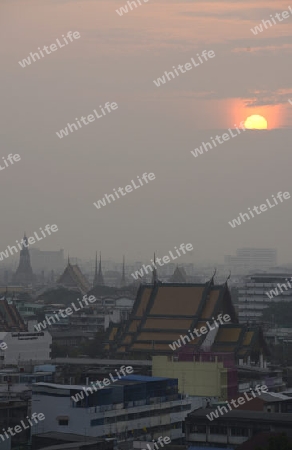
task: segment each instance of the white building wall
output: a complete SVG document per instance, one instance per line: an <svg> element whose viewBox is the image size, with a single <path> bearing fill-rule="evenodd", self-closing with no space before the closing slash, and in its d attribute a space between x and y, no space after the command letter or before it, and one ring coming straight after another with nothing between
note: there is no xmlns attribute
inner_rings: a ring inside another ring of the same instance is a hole
<svg viewBox="0 0 292 450"><path fill-rule="evenodd" d="M110 312L110 313L105 315L104 329L106 330L109 326L111 322L115 323L119 323L121 320L121 314L120 310L116 309L115 309Z"/></svg>
<svg viewBox="0 0 292 450"><path fill-rule="evenodd" d="M109 434L121 433L127 430L138 429L145 427L161 426L185 420L183 419L192 409L174 414L170 413L163 414L163 408L167 408L180 405L191 404L191 399L186 399L162 403L151 405L139 406L127 409L113 409L109 411L99 412L95 412L95 407L87 408L80 408L71 406L72 399L69 397L45 396L34 392L32 398L32 411L45 414L45 420L41 422L43 428L43 432L48 432L53 431L67 433L75 433L78 428L79 434L83 434L88 436L97 437ZM141 411L149 411L149 416L133 420L119 421L119 417L126 414L143 412ZM105 417L116 417L116 422L110 424L91 426L91 420ZM69 416L69 421L68 425L59 425L57 418L59 416ZM162 411L160 416L152 416L150 412L154 410ZM179 433L179 438L181 435L181 430L172 430Z"/></svg>
<svg viewBox="0 0 292 450"><path fill-rule="evenodd" d="M11 332L3 333L3 337L1 337L6 343L8 348L4 351L0 351L1 356L4 356L3 364L8 365L8 364L15 365L22 361L27 361L31 360L33 361L50 360L50 355L52 340L52 338L48 331L44 331L42 336L37 335L40 333L18 332Z"/></svg>

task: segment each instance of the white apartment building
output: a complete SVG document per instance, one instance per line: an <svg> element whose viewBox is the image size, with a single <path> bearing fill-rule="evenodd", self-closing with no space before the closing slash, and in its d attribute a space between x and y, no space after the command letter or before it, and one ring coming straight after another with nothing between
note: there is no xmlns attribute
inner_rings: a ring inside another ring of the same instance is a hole
<svg viewBox="0 0 292 450"><path fill-rule="evenodd" d="M292 302L292 289L285 289L283 284L287 285L286 279L290 280L291 276L287 274L271 273L264 273L262 274L256 274L247 276L241 286L239 286L238 295L238 316L241 323L249 322L250 323L261 321L263 310L271 305L271 302L290 301ZM277 289L279 295L273 295L271 299L266 293L271 291Z"/></svg>
<svg viewBox="0 0 292 450"><path fill-rule="evenodd" d="M105 297L103 298L97 298L96 301L87 308L82 309L81 311L75 312L69 317L69 323L71 327L78 331L94 332L107 330L111 322L118 323L127 320L133 307L134 300L126 297L115 298L111 297Z"/></svg>
<svg viewBox="0 0 292 450"><path fill-rule="evenodd" d="M65 385L46 383L37 383L33 385L32 410L36 412L42 412L46 419L33 429L33 434L52 432L73 433L86 436L115 438L121 442L127 440L141 439L149 440L154 439L162 435L170 437L172 441L182 438L182 423L185 417L191 410L191 399L177 394L177 380L159 377L150 377L135 375L125 377L93 393L87 392L87 397L83 390L84 400L77 403L70 397L82 391L83 385Z"/></svg>

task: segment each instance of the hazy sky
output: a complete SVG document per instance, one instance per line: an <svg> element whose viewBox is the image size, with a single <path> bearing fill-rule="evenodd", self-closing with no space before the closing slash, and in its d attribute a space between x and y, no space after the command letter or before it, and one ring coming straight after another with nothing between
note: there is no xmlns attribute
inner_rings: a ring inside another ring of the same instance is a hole
<svg viewBox="0 0 292 450"><path fill-rule="evenodd" d="M0 251L13 244L26 231L28 236L47 224L57 224L59 231L41 242L38 248L56 250L60 248L78 257L94 257L95 250L101 250L105 258L149 259L155 250L161 257L178 244L192 242L195 253L185 258L185 262L205 260L223 261L224 254L233 254L239 247L278 247L279 262L291 262L291 214L292 198L234 229L227 223L249 207L261 204L279 191L292 193L291 169L292 107L288 102L292 95L292 16L255 36L250 29L271 15L288 9L289 0L212 1L150 0L120 17L115 10L126 4L126 0L0 0L1 112L0 132L1 158L16 152L22 157L20 161L0 172L1 206L1 230ZM245 119L252 114L261 114L268 120L270 131L248 131L196 158L191 155L191 150ZM106 102L117 102L117 110L60 140L55 133L82 116L87 116ZM179 64L185 64L204 50L213 50L216 57L157 88L152 81ZM157 179L98 210L92 204L120 186L124 187L145 172L153 172ZM50 46L69 31L79 31L81 38L23 69L18 62L45 45Z"/></svg>

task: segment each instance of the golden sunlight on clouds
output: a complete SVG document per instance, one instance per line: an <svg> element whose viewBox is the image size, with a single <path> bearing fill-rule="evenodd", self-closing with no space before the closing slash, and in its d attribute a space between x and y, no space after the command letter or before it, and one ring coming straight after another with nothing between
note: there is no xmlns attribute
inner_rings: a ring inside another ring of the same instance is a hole
<svg viewBox="0 0 292 450"><path fill-rule="evenodd" d="M282 128L284 125L283 118L285 109L283 105L274 105L258 106L250 107L246 106L246 99L233 99L231 102L231 107L228 113L230 122L232 124L238 124L242 121L245 121L247 117L255 115L261 116L265 118L268 124L268 129Z"/></svg>

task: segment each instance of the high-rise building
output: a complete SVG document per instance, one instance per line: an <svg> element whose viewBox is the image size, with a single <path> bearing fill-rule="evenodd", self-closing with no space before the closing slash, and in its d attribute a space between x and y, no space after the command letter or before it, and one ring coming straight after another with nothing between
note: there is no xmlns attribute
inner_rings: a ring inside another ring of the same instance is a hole
<svg viewBox="0 0 292 450"><path fill-rule="evenodd" d="M54 272L61 272L64 267L64 253L63 249L56 251L43 251L37 248L31 248L30 251L31 263L34 273L39 273L43 271L46 272L50 272L54 269Z"/></svg>
<svg viewBox="0 0 292 450"><path fill-rule="evenodd" d="M245 274L251 271L258 270L269 270L277 265L277 250L270 248L242 248L236 250L236 256L229 255L225 256L224 262L228 269L232 271L233 274Z"/></svg>
<svg viewBox="0 0 292 450"><path fill-rule="evenodd" d="M292 289L290 289L287 282L290 278L288 274L274 273L264 273L260 274L254 274L246 277L245 280L239 288L238 293L238 316L241 323L250 322L248 323L258 322L261 320L264 309L269 307L273 301L274 302L287 301L292 302Z"/></svg>

